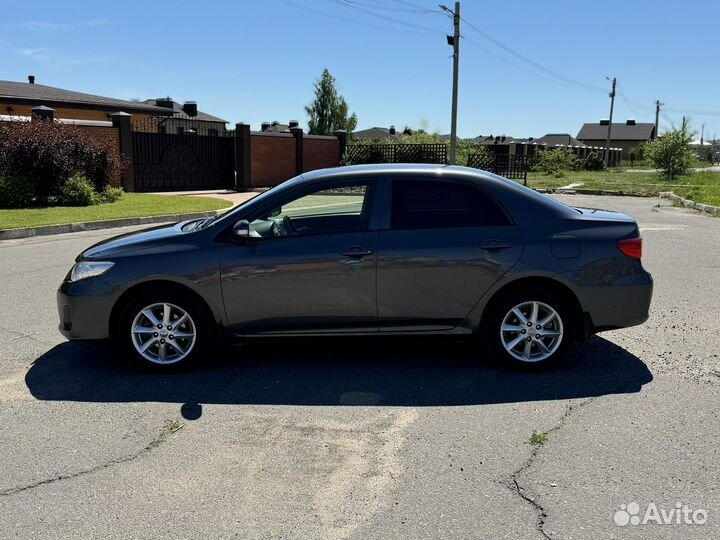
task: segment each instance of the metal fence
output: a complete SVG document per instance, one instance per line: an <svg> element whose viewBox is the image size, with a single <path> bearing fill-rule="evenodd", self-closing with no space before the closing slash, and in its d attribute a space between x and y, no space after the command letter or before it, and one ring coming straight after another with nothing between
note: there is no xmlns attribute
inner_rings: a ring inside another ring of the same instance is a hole
<svg viewBox="0 0 720 540"><path fill-rule="evenodd" d="M509 179L522 180L525 185L527 185L527 173L534 167L537 162L537 157L533 156L520 155L494 154L493 153L485 154L476 153L468 155L468 167L485 170Z"/></svg>
<svg viewBox="0 0 720 540"><path fill-rule="evenodd" d="M447 164L447 145L442 143L433 144L373 144L369 145L361 144L349 145L346 149L346 158L347 164L399 163L424 163Z"/></svg>

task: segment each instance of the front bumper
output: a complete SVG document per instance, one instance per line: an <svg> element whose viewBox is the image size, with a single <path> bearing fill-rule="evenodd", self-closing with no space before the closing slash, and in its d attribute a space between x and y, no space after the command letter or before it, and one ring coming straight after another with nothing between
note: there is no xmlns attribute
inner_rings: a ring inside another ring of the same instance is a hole
<svg viewBox="0 0 720 540"><path fill-rule="evenodd" d="M57 305L60 322L59 330L67 339L107 339L110 334L110 315L118 295L115 289L109 287L98 278L89 278L89 279L76 282L64 281L57 292Z"/></svg>

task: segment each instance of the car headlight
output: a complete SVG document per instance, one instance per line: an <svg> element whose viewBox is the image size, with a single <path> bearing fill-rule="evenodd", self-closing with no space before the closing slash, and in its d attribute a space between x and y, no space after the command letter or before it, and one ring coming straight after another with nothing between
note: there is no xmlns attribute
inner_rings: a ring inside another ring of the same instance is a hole
<svg viewBox="0 0 720 540"><path fill-rule="evenodd" d="M108 271L114 264L113 262L101 261L80 261L74 265L71 271L70 278L73 282L101 275Z"/></svg>

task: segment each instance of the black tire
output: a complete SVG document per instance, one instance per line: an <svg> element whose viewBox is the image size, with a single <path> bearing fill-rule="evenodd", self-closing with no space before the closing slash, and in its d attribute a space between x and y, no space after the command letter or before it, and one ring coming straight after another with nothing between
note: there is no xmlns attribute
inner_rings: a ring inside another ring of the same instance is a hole
<svg viewBox="0 0 720 540"><path fill-rule="evenodd" d="M516 369L533 370L545 369L554 365L563 358L571 346L574 339L576 324L574 311L572 305L564 295L552 290L529 287L522 287L509 291L493 301L488 311L484 326L484 337L485 343L495 357L508 367ZM510 311L517 307L521 314L532 315L532 303L538 304L538 316L536 321L523 321ZM557 318L547 323L544 328L539 329L536 323L528 327L527 322L540 322L550 315L547 306L557 314ZM505 328L524 328L522 332L508 331L501 331L505 322ZM522 338L511 352L507 348L516 338ZM530 343L530 359L524 356L526 343ZM552 334L559 331L561 335L554 342ZM547 349L542 351L541 344Z"/></svg>
<svg viewBox="0 0 720 540"><path fill-rule="evenodd" d="M129 302L120 315L114 334L114 339L123 358L132 362L135 366L146 370L164 372L186 369L207 355L213 348L214 337L211 322L207 314L207 309L192 296L181 291L161 288L156 290L143 292ZM148 307L157 306L150 312L156 315L157 323L163 323L159 317L163 313L164 305L168 305L170 309L169 325L162 328L152 328L158 331L151 334L136 334L131 331L137 322L143 329L150 328L151 320L140 313ZM140 346L154 340L144 355L136 347L136 340L145 340ZM179 328L173 328L173 322L182 319L182 311L189 317L182 322ZM165 361L161 360L159 340L164 346ZM175 336L173 331L184 336L193 333L194 337L191 343L190 338ZM183 348L187 351L183 356L180 352Z"/></svg>

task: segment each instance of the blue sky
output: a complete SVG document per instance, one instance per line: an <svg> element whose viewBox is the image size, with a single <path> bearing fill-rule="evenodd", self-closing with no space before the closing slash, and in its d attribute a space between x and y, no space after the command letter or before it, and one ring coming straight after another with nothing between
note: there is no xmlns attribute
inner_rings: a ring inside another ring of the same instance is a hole
<svg viewBox="0 0 720 540"><path fill-rule="evenodd" d="M177 101L196 100L200 109L233 122L245 121L257 128L262 121L307 120L303 107L312 100L313 82L326 66L337 79L338 87L359 118L359 127L407 125L445 133L449 131L452 63L444 35L451 32L451 21L432 0L277 0L191 3L129 0L120 2L0 0L0 79L21 81L32 72L39 83L124 99L170 96ZM601 3L560 0L499 2L467 0L462 3L464 41L461 51L459 135L498 134L541 136L549 131L576 134L582 123L608 117L608 75L619 78L615 120L654 121L654 100L665 102L660 131L688 114L696 130L704 122L706 139L720 134L720 106L717 25L720 18L720 3L712 0L685 2L662 0L608 0Z"/></svg>

